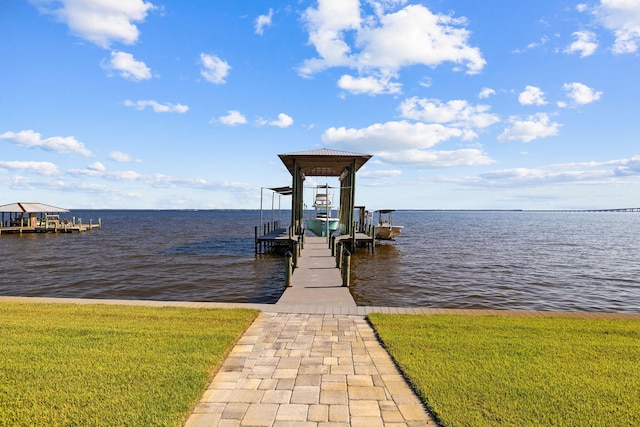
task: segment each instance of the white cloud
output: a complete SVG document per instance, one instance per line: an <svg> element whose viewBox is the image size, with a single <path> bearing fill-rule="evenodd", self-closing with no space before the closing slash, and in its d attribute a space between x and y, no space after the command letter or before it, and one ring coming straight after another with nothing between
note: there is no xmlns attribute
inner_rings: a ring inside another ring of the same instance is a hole
<svg viewBox="0 0 640 427"><path fill-rule="evenodd" d="M119 72L120 76L128 80L137 81L146 80L152 77L151 71L144 62L135 59L132 54L124 52L111 52L111 58L108 64L103 62L103 67L108 70L113 70Z"/></svg>
<svg viewBox="0 0 640 427"><path fill-rule="evenodd" d="M544 98L544 92L540 88L533 86L526 86L525 91L520 93L518 99L521 105L536 105L538 106L547 104Z"/></svg>
<svg viewBox="0 0 640 427"><path fill-rule="evenodd" d="M580 57L583 58L592 55L596 50L598 46L596 42L596 36L594 32L588 31L578 31L571 34L577 38L569 47L564 50L565 53L580 53Z"/></svg>
<svg viewBox="0 0 640 427"><path fill-rule="evenodd" d="M203 67L201 70L201 74L209 83L220 84L226 83L226 79L228 76L229 72L232 67L226 62L215 55L200 53L200 62Z"/></svg>
<svg viewBox="0 0 640 427"><path fill-rule="evenodd" d="M158 173L145 178L145 182L154 187L161 188L174 187L178 186L183 187L195 188L207 190L223 190L242 193L247 192L254 192L257 188L252 185L240 182L227 181L217 182L208 182L207 180L200 178L183 178L175 177Z"/></svg>
<svg viewBox="0 0 640 427"><path fill-rule="evenodd" d="M563 89L567 92L568 97L572 100L574 104L583 105L591 103L596 101L600 99L602 92L600 91L595 91L582 83L574 82L572 83L567 83L563 85Z"/></svg>
<svg viewBox="0 0 640 427"><path fill-rule="evenodd" d="M374 9L376 16L382 16L386 11L396 9L400 6L406 4L408 0L366 0L366 3L370 5Z"/></svg>
<svg viewBox="0 0 640 427"><path fill-rule="evenodd" d="M100 162L95 162L95 163L88 165L87 168L91 170L99 171L99 172L107 170L104 164Z"/></svg>
<svg viewBox="0 0 640 427"><path fill-rule="evenodd" d="M513 51L515 53L523 53L527 51L528 50L537 48L545 45L550 41L549 37L545 36L538 41L532 42L527 45L525 49L518 48Z"/></svg>
<svg viewBox="0 0 640 427"><path fill-rule="evenodd" d="M370 74L378 76L395 76L400 68L415 65L434 67L447 62L466 66L468 74L478 73L486 63L478 49L467 44L470 34L464 27L467 21L463 18L454 18L448 15L434 14L427 8L421 5L410 5L393 13L386 13L387 9L401 5L403 1L374 2L377 16L363 16L359 0L319 0L317 8L308 8L303 15L309 34L309 41L316 49L318 57L304 61L298 71L305 77L331 67L348 67L357 69L362 75L357 79L364 79Z"/></svg>
<svg viewBox="0 0 640 427"><path fill-rule="evenodd" d="M189 110L188 106L181 104L170 104L172 103L161 104L153 100L141 100L134 102L130 100L123 101L125 106L131 107L137 110L143 110L147 107L151 107L154 112L161 113L167 112L180 113L185 113Z"/></svg>
<svg viewBox="0 0 640 427"><path fill-rule="evenodd" d="M447 123L453 126L459 127L476 128L485 128L500 121L499 117L493 114L488 113L490 106L486 105L470 105L466 100L452 100L445 103L437 99L424 99L416 97L412 97L402 102L399 108L401 112L402 117L422 121L436 123Z"/></svg>
<svg viewBox="0 0 640 427"><path fill-rule="evenodd" d="M309 34L309 41L316 49L320 57L305 61L300 70L303 75L309 75L326 68L336 66L355 65L355 61L348 57L351 48L344 39L345 32L357 30L361 24L359 0L319 0L317 9L308 8L303 15Z"/></svg>
<svg viewBox="0 0 640 427"><path fill-rule="evenodd" d="M374 179L383 178L388 178L400 175L403 173L399 170L377 170L373 171L369 170L362 170L358 172L358 178L376 178Z"/></svg>
<svg viewBox="0 0 640 427"><path fill-rule="evenodd" d="M119 42L130 45L135 43L139 36L139 31L135 23L143 22L149 11L155 8L154 4L140 0L61 0L57 1L45 0L30 0L37 5L41 11L52 15L68 26L72 33L101 47L108 49L112 43Z"/></svg>
<svg viewBox="0 0 640 427"><path fill-rule="evenodd" d="M410 5L398 12L386 15L381 18L379 27L367 26L363 27L358 36L358 43L366 47L359 57L359 64L366 66L392 70L396 70L401 67L415 65L423 65L434 67L445 62L452 62L456 64L466 64L468 74L478 73L486 63L478 48L471 47L467 44L470 33L465 28L459 28L467 22L463 19L457 19L447 15L436 15L422 5Z"/></svg>
<svg viewBox="0 0 640 427"><path fill-rule="evenodd" d="M481 99L485 99L496 94L496 92L495 90L491 88L483 87L478 96Z"/></svg>
<svg viewBox="0 0 640 427"><path fill-rule="evenodd" d="M587 168L593 168L611 166L616 166L616 169L622 167L634 167L640 171L640 155L636 155L628 159L618 159L603 161L574 162L555 164L550 165L550 168L560 169Z"/></svg>
<svg viewBox="0 0 640 427"><path fill-rule="evenodd" d="M457 137L465 136L463 130L438 124L412 123L405 121L393 121L380 124L374 124L368 127L359 129L340 127L341 128L331 127L322 134L322 140L329 145L338 145L359 152L368 152L377 153L389 150L403 151L410 149L419 149L430 148L441 142Z"/></svg>
<svg viewBox="0 0 640 427"><path fill-rule="evenodd" d="M278 127L282 128L286 128L292 125L294 121L291 117L284 113L280 113L278 116L278 119L273 121L269 122L269 125Z"/></svg>
<svg viewBox="0 0 640 427"><path fill-rule="evenodd" d="M19 171L36 173L42 175L46 176L50 176L59 175L60 173L56 165L50 162L20 161L0 161L0 168L14 170Z"/></svg>
<svg viewBox="0 0 640 427"><path fill-rule="evenodd" d="M128 154L123 152L117 151L111 151L109 154L109 159L116 162L121 163L132 162L135 160Z"/></svg>
<svg viewBox="0 0 640 427"><path fill-rule="evenodd" d="M247 123L247 119L239 111L235 110L229 110L227 115L219 117L218 121L226 125L233 126Z"/></svg>
<svg viewBox="0 0 640 427"><path fill-rule="evenodd" d="M165 188L179 186L194 187L201 188L206 186L207 182L203 179L197 179L180 178L166 175L161 173L157 173L150 176L145 179L152 186L158 188Z"/></svg>
<svg viewBox="0 0 640 427"><path fill-rule="evenodd" d="M626 159L618 159L595 162L596 161L586 162L562 163L549 166L554 169L582 169L580 170L599 168L599 173L612 175L617 177L632 176L640 176L640 154ZM612 169L608 169L608 167L612 167Z"/></svg>
<svg viewBox="0 0 640 427"><path fill-rule="evenodd" d="M595 8L595 14L599 22L607 29L613 31L615 37L615 41L612 48L613 52L618 54L633 53L637 51L640 40L640 2L633 0L601 0L600 4Z"/></svg>
<svg viewBox="0 0 640 427"><path fill-rule="evenodd" d="M512 169L498 170L481 174L479 184L484 186L499 187L545 186L574 182L600 180L604 178L610 178L614 176L612 171L603 170L561 171L552 171L544 169L514 168Z"/></svg>
<svg viewBox="0 0 640 427"><path fill-rule="evenodd" d="M338 86L345 91L355 94L366 94L370 95L387 94L396 94L401 93L402 84L390 81L390 77L377 78L373 76L365 77L355 77L348 75L343 75L338 82Z"/></svg>
<svg viewBox="0 0 640 427"><path fill-rule="evenodd" d="M587 9L588 11L588 7L587 5L582 3L583 4L578 4L576 7L576 11L581 12L581 13L586 11Z"/></svg>
<svg viewBox="0 0 640 427"><path fill-rule="evenodd" d="M550 136L554 136L558 134L561 125L555 122L551 122L549 116L545 113L537 113L536 115L530 116L525 120L521 120L515 116L510 118L511 127L505 129L502 134L498 137L498 141L516 141L529 142L536 139Z"/></svg>
<svg viewBox="0 0 640 427"><path fill-rule="evenodd" d="M468 166L475 166L492 164L496 162L480 149L464 149L448 151L437 151L413 149L401 152L382 152L376 153L376 156L388 163L402 165L406 167L421 168L446 168Z"/></svg>
<svg viewBox="0 0 640 427"><path fill-rule="evenodd" d="M616 163L620 165L614 169L614 174L617 176L640 176L640 156L635 156L629 159L620 160Z"/></svg>
<svg viewBox="0 0 640 427"><path fill-rule="evenodd" d="M4 139L12 141L19 145L31 148L40 148L44 150L59 153L68 153L79 154L88 157L94 155L86 148L83 143L77 140L73 136L67 137L60 137L58 136L42 139L41 134L31 130L24 130L19 132L6 132L0 135L0 139Z"/></svg>
<svg viewBox="0 0 640 427"><path fill-rule="evenodd" d="M264 31L264 28L270 26L272 22L273 12L273 11L270 7L268 14L266 15L260 15L256 20L255 29L255 33L259 35L263 35Z"/></svg>
<svg viewBox="0 0 640 427"><path fill-rule="evenodd" d="M93 165L89 165L86 169L72 169L68 171L69 174L75 176L83 176L96 177L114 181L138 181L144 178L143 174L133 171L109 171L102 164L102 168L94 163Z"/></svg>

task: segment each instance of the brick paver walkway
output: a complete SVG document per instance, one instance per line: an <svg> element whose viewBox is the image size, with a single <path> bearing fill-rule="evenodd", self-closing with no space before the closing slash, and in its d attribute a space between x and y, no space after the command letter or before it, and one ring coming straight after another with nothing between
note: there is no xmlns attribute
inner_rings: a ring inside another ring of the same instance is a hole
<svg viewBox="0 0 640 427"><path fill-rule="evenodd" d="M241 338L228 357L186 423L186 427L225 426L435 426L419 400L408 386L387 353L378 342L371 328L362 316L323 314L305 314L267 313L263 312Z"/></svg>

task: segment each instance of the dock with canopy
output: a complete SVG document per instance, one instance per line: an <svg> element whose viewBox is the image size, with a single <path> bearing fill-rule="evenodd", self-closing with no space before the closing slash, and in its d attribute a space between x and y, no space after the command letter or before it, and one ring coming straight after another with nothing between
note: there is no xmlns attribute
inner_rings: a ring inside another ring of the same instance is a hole
<svg viewBox="0 0 640 427"><path fill-rule="evenodd" d="M339 212L340 225L338 230L340 235L350 235L353 231L356 173L372 156L371 155L327 149L314 150L282 154L278 155L292 176L292 207L291 226L297 235L303 230L303 184L306 177L316 176L323 177L338 177L340 181Z"/></svg>
<svg viewBox="0 0 640 427"><path fill-rule="evenodd" d="M270 228L265 226L263 231L256 227L256 253L262 245L282 246L293 249L293 242L297 241L304 231L304 182L307 177L337 177L340 182L339 205L339 225L336 235L354 238L354 211L356 172L373 156L372 155L327 149L313 150L280 154L279 157L292 176L292 186L268 188L276 193L291 196L291 219L289 227L284 228L279 224ZM259 236L259 231L265 233Z"/></svg>
<svg viewBox="0 0 640 427"><path fill-rule="evenodd" d="M58 232L79 232L101 227L101 220L99 219L97 224L90 223L83 225L81 221L77 222L60 219L60 214L69 212L69 210L62 208L42 203L22 202L18 202L0 206L1 221L0 222L0 234L15 233Z"/></svg>

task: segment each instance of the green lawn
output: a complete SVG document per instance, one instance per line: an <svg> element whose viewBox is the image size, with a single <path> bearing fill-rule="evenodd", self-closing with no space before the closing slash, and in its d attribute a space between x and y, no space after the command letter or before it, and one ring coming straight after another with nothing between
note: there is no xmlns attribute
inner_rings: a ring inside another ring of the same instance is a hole
<svg viewBox="0 0 640 427"><path fill-rule="evenodd" d="M443 425L448 427L459 426L636 426L640 425L640 321L566 318L525 318L501 316L414 315L392 315L372 314L368 317L386 347L429 408Z"/></svg>
<svg viewBox="0 0 640 427"><path fill-rule="evenodd" d="M0 426L181 426L231 347L257 315L258 311L212 309L158 308L112 305L34 304L0 303Z"/></svg>

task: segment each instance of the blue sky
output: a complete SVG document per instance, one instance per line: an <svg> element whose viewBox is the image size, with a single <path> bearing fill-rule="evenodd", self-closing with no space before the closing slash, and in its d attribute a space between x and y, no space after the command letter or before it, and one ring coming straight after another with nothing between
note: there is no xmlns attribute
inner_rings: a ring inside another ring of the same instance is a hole
<svg viewBox="0 0 640 427"><path fill-rule="evenodd" d="M421 209L584 209L640 206L640 115L636 103L640 96L640 1L632 0L567 1L563 0L489 1L333 0L309 1L220 1L206 2L119 0L3 0L0 9L0 203L41 202L72 209L85 208L259 208L261 187L288 185L291 179L277 154L323 148L367 153L374 156L357 175L356 203L372 208ZM308 186L333 180L319 178L305 182Z"/></svg>

